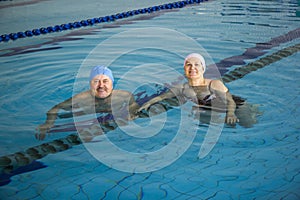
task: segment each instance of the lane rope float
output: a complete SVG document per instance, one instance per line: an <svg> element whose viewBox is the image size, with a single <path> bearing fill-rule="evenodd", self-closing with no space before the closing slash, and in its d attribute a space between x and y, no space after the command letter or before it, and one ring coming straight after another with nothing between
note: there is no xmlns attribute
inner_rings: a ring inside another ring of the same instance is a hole
<svg viewBox="0 0 300 200"><path fill-rule="evenodd" d="M284 58L292 55L300 50L300 43L289 47L287 47L272 54L259 59L244 66L236 68L236 69L225 74L222 78L222 80L226 83L232 82L232 81L243 78L246 75L257 70L280 60Z"/></svg>
<svg viewBox="0 0 300 200"><path fill-rule="evenodd" d="M178 9L187 6L185 5L199 4L202 2L209 0L186 0L154 6L146 8L138 9L119 13L102 17L98 17L79 21L52 26L37 28L32 30L22 31L15 33L4 34L0 36L0 42L7 42L11 40L13 41L18 39L23 38L42 35L69 30L76 29L84 27L96 25L96 24L107 23L126 18L136 16L141 14L145 14L157 12L164 10Z"/></svg>

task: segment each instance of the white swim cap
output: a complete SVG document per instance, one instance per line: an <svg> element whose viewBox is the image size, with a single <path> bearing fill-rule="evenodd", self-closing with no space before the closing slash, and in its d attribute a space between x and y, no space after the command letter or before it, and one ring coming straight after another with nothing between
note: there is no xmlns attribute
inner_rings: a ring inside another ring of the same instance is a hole
<svg viewBox="0 0 300 200"><path fill-rule="evenodd" d="M200 61L203 67L204 73L206 69L206 66L205 61L203 57L203 56L197 53L193 53L189 54L185 59L184 62L184 67L188 59L193 58L198 58Z"/></svg>

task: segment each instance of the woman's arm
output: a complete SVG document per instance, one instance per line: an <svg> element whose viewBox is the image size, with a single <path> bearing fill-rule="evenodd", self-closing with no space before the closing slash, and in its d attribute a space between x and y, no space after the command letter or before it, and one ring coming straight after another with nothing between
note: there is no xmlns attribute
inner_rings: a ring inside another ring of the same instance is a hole
<svg viewBox="0 0 300 200"><path fill-rule="evenodd" d="M168 91L158 96L151 99L147 102L142 105L138 110L138 112L142 111L143 109L147 110L150 106L165 99L167 99L172 98L176 96L171 90Z"/></svg>
<svg viewBox="0 0 300 200"><path fill-rule="evenodd" d="M227 106L226 123L231 124L236 124L234 123L239 122L239 120L236 116L235 114L236 106L236 105L233 99L231 94L230 94L228 90L226 93Z"/></svg>
<svg viewBox="0 0 300 200"><path fill-rule="evenodd" d="M130 120L132 120L138 117L138 115L136 114L138 110L140 107L139 105L135 100L134 96L131 94L130 93L130 97L129 108Z"/></svg>
<svg viewBox="0 0 300 200"><path fill-rule="evenodd" d="M227 106L226 111L227 111L226 116L225 122L229 124L234 124L240 120L235 116L236 105L227 87L219 80L213 80L213 81L211 84L211 89L216 93L217 97L221 98L223 102L225 102Z"/></svg>

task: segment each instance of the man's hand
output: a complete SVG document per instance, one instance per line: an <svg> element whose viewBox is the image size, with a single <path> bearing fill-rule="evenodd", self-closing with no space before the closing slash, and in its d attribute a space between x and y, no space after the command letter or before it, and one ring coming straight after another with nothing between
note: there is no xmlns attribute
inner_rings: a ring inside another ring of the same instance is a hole
<svg viewBox="0 0 300 200"><path fill-rule="evenodd" d="M53 125L48 123L44 123L44 124L39 125L36 130L37 130L37 131L35 135L36 139L40 140L44 140L46 136L46 135L50 130Z"/></svg>

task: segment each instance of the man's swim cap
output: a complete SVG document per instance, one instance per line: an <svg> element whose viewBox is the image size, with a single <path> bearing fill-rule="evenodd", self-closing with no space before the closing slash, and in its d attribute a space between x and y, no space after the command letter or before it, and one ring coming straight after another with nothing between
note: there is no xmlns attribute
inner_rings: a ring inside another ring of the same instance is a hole
<svg viewBox="0 0 300 200"><path fill-rule="evenodd" d="M203 57L203 56L197 53L193 53L189 54L185 59L184 64L184 67L188 59L193 58L198 58L200 61L203 67L204 73L206 69L206 66L205 61Z"/></svg>
<svg viewBox="0 0 300 200"><path fill-rule="evenodd" d="M104 75L108 76L111 80L113 82L114 82L114 78L111 70L108 68L104 66L96 66L91 70L90 75L90 82L95 76L100 75Z"/></svg>

